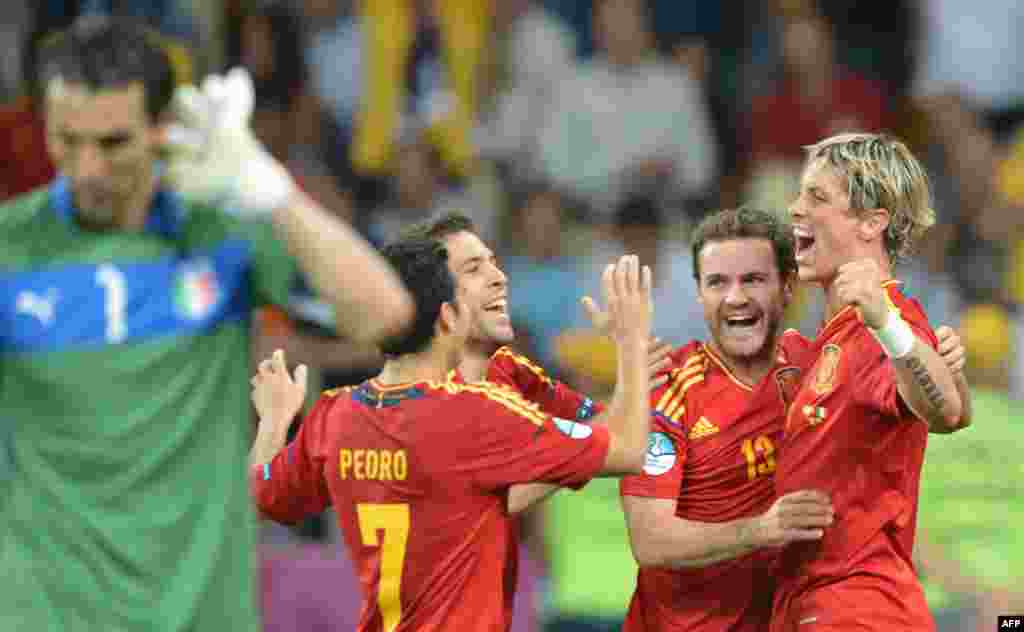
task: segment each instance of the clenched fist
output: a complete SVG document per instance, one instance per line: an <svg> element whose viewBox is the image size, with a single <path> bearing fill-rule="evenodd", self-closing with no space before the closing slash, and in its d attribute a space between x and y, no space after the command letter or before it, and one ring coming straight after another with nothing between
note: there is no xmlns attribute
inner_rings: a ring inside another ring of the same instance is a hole
<svg viewBox="0 0 1024 632"><path fill-rule="evenodd" d="M878 263L870 259L862 259L844 264L838 268L838 274L833 283L834 294L842 306L849 305L858 309L865 324L872 329L880 329L885 326L889 315L889 309L882 283L886 280Z"/></svg>

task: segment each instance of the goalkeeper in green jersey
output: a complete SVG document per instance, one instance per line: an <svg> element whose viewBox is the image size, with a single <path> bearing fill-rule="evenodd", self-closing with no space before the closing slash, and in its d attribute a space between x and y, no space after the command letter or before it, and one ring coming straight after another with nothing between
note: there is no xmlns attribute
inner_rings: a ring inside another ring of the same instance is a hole
<svg viewBox="0 0 1024 632"><path fill-rule="evenodd" d="M0 479L0 630L207 631L258 630L253 559L255 525L244 475L250 440L248 377L249 319L254 306L285 302L296 268L292 256L337 313L341 333L365 342L402 332L413 314L412 301L396 275L366 242L297 190L291 178L254 139L249 130L253 86L239 70L176 94L170 63L155 39L131 22L91 16L43 44L39 66L49 150L60 174L54 182L0 206L0 440L9 468ZM263 215L268 221L241 221L228 207ZM169 139L176 144L167 163L158 160Z"/></svg>

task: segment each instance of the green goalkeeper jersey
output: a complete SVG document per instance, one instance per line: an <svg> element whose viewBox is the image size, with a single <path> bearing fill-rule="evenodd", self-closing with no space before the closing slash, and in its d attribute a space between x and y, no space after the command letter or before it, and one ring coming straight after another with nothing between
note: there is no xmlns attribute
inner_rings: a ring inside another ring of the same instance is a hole
<svg viewBox="0 0 1024 632"><path fill-rule="evenodd" d="M267 225L243 221L216 209L186 204L174 193L158 191L143 232L90 232L77 227L67 181L62 179L0 207L0 440L6 463L0 475L0 630L63 631L253 631L258 629L253 561L256 528L247 488L246 463L251 434L248 375L250 314L254 305L285 302L296 267Z"/></svg>

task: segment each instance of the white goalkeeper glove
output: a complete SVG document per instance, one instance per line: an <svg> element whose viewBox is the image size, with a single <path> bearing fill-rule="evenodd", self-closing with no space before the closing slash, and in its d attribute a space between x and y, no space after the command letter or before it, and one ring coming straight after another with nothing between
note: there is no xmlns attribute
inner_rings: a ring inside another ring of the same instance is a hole
<svg viewBox="0 0 1024 632"><path fill-rule="evenodd" d="M172 186L188 199L205 203L232 206L248 216L265 215L285 205L296 190L296 185L284 167L274 159L253 135L250 128L254 99L253 85L247 70L235 67L224 76L211 75L205 79L200 90L190 85L180 87L175 94L174 107L179 122L171 127L168 134L169 154L165 176Z"/></svg>

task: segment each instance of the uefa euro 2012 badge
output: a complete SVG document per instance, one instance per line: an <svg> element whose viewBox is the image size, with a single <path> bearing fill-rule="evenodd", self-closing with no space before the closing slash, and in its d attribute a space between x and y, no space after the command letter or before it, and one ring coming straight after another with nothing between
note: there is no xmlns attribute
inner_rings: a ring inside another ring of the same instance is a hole
<svg viewBox="0 0 1024 632"><path fill-rule="evenodd" d="M646 474L652 476L659 476L669 471L674 466L677 456L676 446L672 439L666 434L661 432L650 432L648 438L648 446L645 457L645 461L643 469Z"/></svg>

